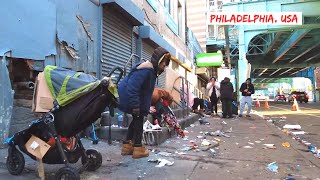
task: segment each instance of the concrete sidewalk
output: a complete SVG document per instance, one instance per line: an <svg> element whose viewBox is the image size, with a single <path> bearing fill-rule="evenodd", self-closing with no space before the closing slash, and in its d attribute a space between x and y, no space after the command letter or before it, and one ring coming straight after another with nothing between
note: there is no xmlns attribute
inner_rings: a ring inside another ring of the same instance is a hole
<svg viewBox="0 0 320 180"><path fill-rule="evenodd" d="M83 141L86 147L92 146L103 154L103 166L94 173L86 172L81 175L81 179L121 179L119 180L150 179L194 180L231 179L284 179L287 177L293 177L296 179L320 179L320 160L316 158L308 151L306 147L292 139L273 125L257 116L250 119L244 118L225 119L215 118L206 118L212 124L208 125L201 125L197 122L186 130L189 130L188 138L183 139L175 137L168 140L159 146L151 146L148 148L154 152L149 153L151 157L135 160L128 156L124 157L120 155L120 143L115 142L111 145L101 141L98 145L91 145L89 141ZM209 151L195 150L186 150L193 140L201 149L201 142L205 138L212 143L215 137L221 140L219 147L215 148L216 153L215 155ZM36 162L27 160L26 170L21 177L14 177L17 179L36 179L35 171L36 167ZM14 176L8 175L4 166L5 160L5 150L1 150L0 167L0 179L8 178L13 179ZM156 163L148 162L149 159L159 159L159 158L168 160L174 162L173 166L156 167ZM229 131L232 126L232 132L226 133L231 138L223 137L205 136L204 132L214 132L217 130ZM48 179L52 179L54 173L60 166L45 165ZM278 173L272 173L266 169L267 165L275 161L279 167ZM276 149L264 149L263 144L275 144ZM284 142L289 142L291 147L287 148L280 145ZM253 147L248 149L245 146Z"/></svg>

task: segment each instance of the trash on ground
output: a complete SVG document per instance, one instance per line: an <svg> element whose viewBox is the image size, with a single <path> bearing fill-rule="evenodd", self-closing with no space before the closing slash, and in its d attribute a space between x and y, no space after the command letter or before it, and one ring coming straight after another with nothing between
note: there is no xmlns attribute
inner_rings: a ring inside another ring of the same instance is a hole
<svg viewBox="0 0 320 180"><path fill-rule="evenodd" d="M228 124L224 121L222 121L221 124L226 125Z"/></svg>
<svg viewBox="0 0 320 180"><path fill-rule="evenodd" d="M260 139L260 141L264 141L264 139Z"/></svg>
<svg viewBox="0 0 320 180"><path fill-rule="evenodd" d="M254 143L250 142L248 142L248 144L252 145L256 145Z"/></svg>
<svg viewBox="0 0 320 180"><path fill-rule="evenodd" d="M210 149L210 153L214 156L216 155L216 153L215 149Z"/></svg>
<svg viewBox="0 0 320 180"><path fill-rule="evenodd" d="M253 127L249 127L250 129L254 129L258 128L254 126Z"/></svg>
<svg viewBox="0 0 320 180"><path fill-rule="evenodd" d="M184 134L189 134L189 131L185 130L184 131L183 130Z"/></svg>
<svg viewBox="0 0 320 180"><path fill-rule="evenodd" d="M207 140L206 139L202 141L201 146L208 146L212 144Z"/></svg>
<svg viewBox="0 0 320 180"><path fill-rule="evenodd" d="M276 148L275 144L264 144L265 148L272 149L276 149Z"/></svg>
<svg viewBox="0 0 320 180"><path fill-rule="evenodd" d="M286 124L286 125L282 127L285 129L295 129L300 130L301 128L301 126L299 125L292 125Z"/></svg>
<svg viewBox="0 0 320 180"><path fill-rule="evenodd" d="M165 159L149 159L148 162L157 163L159 164L154 167L162 167L166 165L168 166L172 166L174 163L175 162L171 162Z"/></svg>
<svg viewBox="0 0 320 180"><path fill-rule="evenodd" d="M258 144L262 142L260 141L255 141L255 143L259 143Z"/></svg>
<svg viewBox="0 0 320 180"><path fill-rule="evenodd" d="M185 147L179 150L183 151L189 151L193 148L189 147Z"/></svg>
<svg viewBox="0 0 320 180"><path fill-rule="evenodd" d="M197 136L197 138L201 139L205 137L203 136L199 136L201 135Z"/></svg>
<svg viewBox="0 0 320 180"><path fill-rule="evenodd" d="M172 155L172 153L164 152L159 152L158 155L165 156L167 157Z"/></svg>
<svg viewBox="0 0 320 180"><path fill-rule="evenodd" d="M242 148L249 149L254 148L250 146L245 146Z"/></svg>
<svg viewBox="0 0 320 180"><path fill-rule="evenodd" d="M217 140L215 141L221 142L221 139L218 138L214 138L214 140Z"/></svg>
<svg viewBox="0 0 320 180"><path fill-rule="evenodd" d="M267 169L272 172L277 173L278 173L278 168L279 168L277 164L275 163L277 162L273 162L269 164L268 163Z"/></svg>
<svg viewBox="0 0 320 180"><path fill-rule="evenodd" d="M232 128L231 126L230 129L224 132L228 133L231 133L233 129Z"/></svg>
<svg viewBox="0 0 320 180"><path fill-rule="evenodd" d="M283 116L281 117L279 118L281 119L287 119L287 117Z"/></svg>
<svg viewBox="0 0 320 180"><path fill-rule="evenodd" d="M218 130L214 132L210 132L209 134L210 136L214 136L225 137L230 138L230 136L223 133L222 131Z"/></svg>
<svg viewBox="0 0 320 180"><path fill-rule="evenodd" d="M188 153L180 152L176 151L175 153L179 155L186 155Z"/></svg>
<svg viewBox="0 0 320 180"><path fill-rule="evenodd" d="M286 142L282 143L282 146L285 147L289 148L290 147L290 143Z"/></svg>
<svg viewBox="0 0 320 180"><path fill-rule="evenodd" d="M296 131L294 132L290 132L291 134L296 135L303 135L307 132L303 131Z"/></svg>
<svg viewBox="0 0 320 180"><path fill-rule="evenodd" d="M190 127L195 127L195 125L193 124L191 124Z"/></svg>

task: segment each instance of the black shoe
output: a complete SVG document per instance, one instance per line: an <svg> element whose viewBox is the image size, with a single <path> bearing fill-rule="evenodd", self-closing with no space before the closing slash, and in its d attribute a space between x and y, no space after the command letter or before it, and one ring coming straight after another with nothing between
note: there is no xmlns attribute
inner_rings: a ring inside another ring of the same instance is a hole
<svg viewBox="0 0 320 180"><path fill-rule="evenodd" d="M239 117L243 117L240 113Z"/></svg>

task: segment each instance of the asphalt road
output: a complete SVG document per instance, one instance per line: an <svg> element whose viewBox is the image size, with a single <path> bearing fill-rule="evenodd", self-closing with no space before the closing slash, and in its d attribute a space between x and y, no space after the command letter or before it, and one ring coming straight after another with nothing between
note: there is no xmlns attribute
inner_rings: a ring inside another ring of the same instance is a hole
<svg viewBox="0 0 320 180"><path fill-rule="evenodd" d="M264 103L265 102L261 103L261 108L253 108L263 115L270 117L278 127L282 128L286 124L290 124L299 125L302 127L301 131L307 132L303 135L299 135L300 139L307 141L316 146L320 148L320 103L315 103L311 102L307 103L298 103L298 108L299 106L300 111L292 111L292 107L293 103L283 102L269 102L270 109L264 109Z"/></svg>

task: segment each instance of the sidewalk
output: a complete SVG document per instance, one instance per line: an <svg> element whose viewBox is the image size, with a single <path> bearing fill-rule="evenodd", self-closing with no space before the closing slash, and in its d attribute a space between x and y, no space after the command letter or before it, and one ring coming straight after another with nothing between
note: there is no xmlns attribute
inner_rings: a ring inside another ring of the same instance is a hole
<svg viewBox="0 0 320 180"><path fill-rule="evenodd" d="M103 166L94 173L86 172L81 175L82 179L118 179L122 180L149 179L154 179L183 180L188 179L192 180L232 179L284 179L287 177L293 177L296 179L320 179L320 160L316 158L308 151L306 147L292 139L273 125L257 116L253 115L252 119L240 118L229 119L211 118L206 119L212 124L208 125L201 125L197 122L186 130L189 130L188 138L183 139L175 137L168 140L159 146L150 146L150 157L134 160L129 156L124 157L120 155L120 143L114 142L112 146L100 141L98 145L91 145L89 141L84 141L85 147L91 146L99 150L103 156ZM215 155L209 151L204 151L200 150L202 141L204 137L212 144L215 137L221 140L217 148L211 148L217 151ZM35 171L36 163L33 161L27 161L26 171L19 179L36 179ZM13 179L7 172L4 165L6 150L1 150L0 167L0 179L8 178ZM168 160L175 163L172 166L156 167L156 163L148 162L149 159L159 159L159 158ZM209 132L214 132L217 130L229 131L232 126L232 132L226 134L231 138L223 137L206 136L202 133ZM45 169L48 174L46 179L51 179L54 173L60 166L45 165ZM278 173L273 173L266 169L267 165L275 161L279 167ZM198 150L186 150L192 140L199 146ZM263 144L275 144L276 149L264 149ZM284 142L290 143L291 147L287 148L280 145ZM222 124L223 120L228 124ZM253 147L248 149L245 146Z"/></svg>

